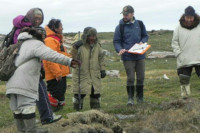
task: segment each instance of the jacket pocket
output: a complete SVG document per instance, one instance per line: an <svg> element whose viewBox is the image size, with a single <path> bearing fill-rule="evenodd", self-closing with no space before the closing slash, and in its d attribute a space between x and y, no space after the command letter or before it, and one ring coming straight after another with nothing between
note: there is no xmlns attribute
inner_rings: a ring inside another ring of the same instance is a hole
<svg viewBox="0 0 200 133"><path fill-rule="evenodd" d="M177 59L181 65L184 61L185 59L185 56L182 55L182 53L180 53L177 58Z"/></svg>
<svg viewBox="0 0 200 133"><path fill-rule="evenodd" d="M101 79L101 73L99 73L98 75L97 73L97 78L100 79Z"/></svg>

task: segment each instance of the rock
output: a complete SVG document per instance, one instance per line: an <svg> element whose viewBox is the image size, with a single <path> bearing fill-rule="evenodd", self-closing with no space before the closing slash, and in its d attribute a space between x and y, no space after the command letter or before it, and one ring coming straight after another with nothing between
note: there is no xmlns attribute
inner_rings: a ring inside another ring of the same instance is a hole
<svg viewBox="0 0 200 133"><path fill-rule="evenodd" d="M112 43L112 40L102 40L101 39L100 44L104 44L102 45L107 44L108 44Z"/></svg>
<svg viewBox="0 0 200 133"><path fill-rule="evenodd" d="M65 36L63 40L64 40L64 43L71 44L74 42L74 38L72 37Z"/></svg>
<svg viewBox="0 0 200 133"><path fill-rule="evenodd" d="M158 30L153 30L148 32L152 35L158 35L158 36L168 33L172 33L174 31L169 30L165 30L162 29Z"/></svg>
<svg viewBox="0 0 200 133"><path fill-rule="evenodd" d="M3 41L4 41L5 36L0 35L0 42Z"/></svg>
<svg viewBox="0 0 200 133"><path fill-rule="evenodd" d="M62 44L68 49L71 49L72 46L66 43Z"/></svg>
<svg viewBox="0 0 200 133"><path fill-rule="evenodd" d="M107 50L103 50L104 54L104 55L109 56L111 56L111 53Z"/></svg>
<svg viewBox="0 0 200 133"><path fill-rule="evenodd" d="M107 76L114 77L118 77L119 79L120 75L120 71L118 70L109 70L107 71L106 72Z"/></svg>
<svg viewBox="0 0 200 133"><path fill-rule="evenodd" d="M169 80L169 79L165 73L163 76L164 79Z"/></svg>
<svg viewBox="0 0 200 133"><path fill-rule="evenodd" d="M117 114L116 117L121 120L130 119L132 119L136 117L136 115L129 115Z"/></svg>
<svg viewBox="0 0 200 133"><path fill-rule="evenodd" d="M173 52L167 51L154 51L152 52L148 55L149 60L150 59L161 58L175 58L175 54Z"/></svg>
<svg viewBox="0 0 200 133"><path fill-rule="evenodd" d="M68 78L72 78L72 74L68 74L66 77Z"/></svg>

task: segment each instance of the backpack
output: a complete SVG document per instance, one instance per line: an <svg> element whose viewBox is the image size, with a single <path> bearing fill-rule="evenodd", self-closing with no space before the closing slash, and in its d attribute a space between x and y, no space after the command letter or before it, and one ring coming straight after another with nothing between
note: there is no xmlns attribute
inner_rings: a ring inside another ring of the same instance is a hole
<svg viewBox="0 0 200 133"><path fill-rule="evenodd" d="M121 42L123 42L124 28L124 24L120 24L119 27L120 25L120 30L121 38ZM143 22L139 20L137 20L139 24L141 31L143 31L144 26L143 28ZM142 36L142 32L141 33Z"/></svg>
<svg viewBox="0 0 200 133"><path fill-rule="evenodd" d="M13 27L11 31L9 31L11 32L7 34L4 39L2 46L4 47L8 47L12 44L14 44L14 37L15 31L18 29L15 27Z"/></svg>
<svg viewBox="0 0 200 133"><path fill-rule="evenodd" d="M17 44L13 45L11 45L8 47L1 47L0 50L0 80L3 81L8 81L10 78L14 73L17 68L15 65L15 59L18 54L22 44L25 40L19 40Z"/></svg>

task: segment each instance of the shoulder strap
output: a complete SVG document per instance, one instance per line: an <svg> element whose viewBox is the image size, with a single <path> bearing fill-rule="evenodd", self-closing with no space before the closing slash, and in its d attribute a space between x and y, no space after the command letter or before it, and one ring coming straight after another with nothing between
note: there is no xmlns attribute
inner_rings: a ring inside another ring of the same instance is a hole
<svg viewBox="0 0 200 133"><path fill-rule="evenodd" d="M121 37L121 42L123 42L124 28L124 24L119 24L120 31ZM142 37L142 32L144 28L143 23L141 20L137 20L139 24L141 31L141 35Z"/></svg>
<svg viewBox="0 0 200 133"><path fill-rule="evenodd" d="M14 38L15 31L18 29L15 27L13 27L11 31L5 36L2 47L6 47L4 46L9 47L9 45L13 44L14 40L13 42Z"/></svg>
<svg viewBox="0 0 200 133"><path fill-rule="evenodd" d="M139 24L141 31L141 35L144 28L143 23L141 20L137 20Z"/></svg>
<svg viewBox="0 0 200 133"><path fill-rule="evenodd" d="M18 40L17 45L18 43L18 50L17 53L18 51L17 55L19 55L19 52L23 43L24 42L28 40L35 40L31 38L32 39L26 39ZM25 62L20 63L18 67L27 62L28 61L23 61ZM16 46L15 44L14 46Z"/></svg>
<svg viewBox="0 0 200 133"><path fill-rule="evenodd" d="M120 31L121 37L121 42L123 42L124 29L124 24L119 24Z"/></svg>

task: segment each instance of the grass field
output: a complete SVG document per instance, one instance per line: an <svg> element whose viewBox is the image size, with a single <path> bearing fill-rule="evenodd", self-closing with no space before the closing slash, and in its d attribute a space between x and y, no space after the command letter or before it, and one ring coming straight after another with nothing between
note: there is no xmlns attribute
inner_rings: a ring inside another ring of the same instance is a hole
<svg viewBox="0 0 200 133"><path fill-rule="evenodd" d="M149 107L150 104L157 105L162 103L180 98L180 91L179 80L176 73L176 58L168 58L166 59L146 59L146 65L145 88L144 94L145 98L145 102L143 106ZM111 56L107 57L106 70L120 70L120 78L108 77L103 79L102 98L101 109L106 112L110 114L136 114L140 111L141 105L136 105L132 108L126 107L127 98L126 87L126 74L122 62L120 62L120 57L115 53L112 42L113 33L99 33L99 38L101 41L103 48L111 52ZM5 83L1 82L0 85L0 133L6 132L10 133L15 131L13 118L12 113L9 108L9 100L5 96ZM152 46L152 47L147 54L152 51L172 51L171 46L172 32L167 32L160 35L154 35L150 33L149 42ZM66 114L69 113L74 112L72 104L72 96L71 79L67 79L68 88L66 94L66 106L59 112L56 114L61 114L66 120ZM200 92L199 82L199 78L193 72L191 80L192 96L195 100L200 98L199 92ZM87 96L84 102L84 107L83 111L89 110L89 97ZM160 111L157 107L149 109L150 113L145 108L145 115L152 114L152 112ZM134 120L124 121L131 125L137 122ZM169 80L162 79L165 73L169 78ZM109 59L113 59L115 61L109 61ZM154 131L159 132L159 129ZM50 125L49 128L53 128ZM196 132L196 130L192 131L192 132ZM172 132L175 130L171 130ZM142 125L142 123L139 124ZM126 125L123 126L126 127Z"/></svg>

